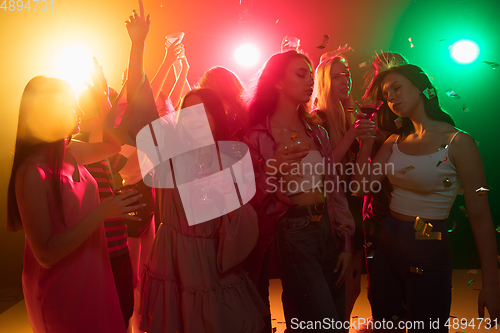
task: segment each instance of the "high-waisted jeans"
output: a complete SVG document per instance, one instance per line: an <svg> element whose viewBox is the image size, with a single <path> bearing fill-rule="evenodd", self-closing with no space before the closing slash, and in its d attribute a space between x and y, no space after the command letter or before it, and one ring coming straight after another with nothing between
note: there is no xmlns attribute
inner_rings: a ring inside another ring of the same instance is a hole
<svg viewBox="0 0 500 333"><path fill-rule="evenodd" d="M369 294L372 307L373 319L377 321L397 319L411 321L415 327L421 321L425 327L409 329L408 332L448 332L448 328L444 326L449 317L451 302L452 276L451 253L448 238L448 233L444 220L438 221L430 221L433 226L432 232L441 232L441 240L433 240L429 239L417 240L413 223L397 220L389 214L384 221L378 248L375 254Z"/></svg>
<svg viewBox="0 0 500 333"><path fill-rule="evenodd" d="M296 328L298 321L322 321L326 320L330 323L334 321L344 321L345 315L345 289L343 284L340 289L335 286L341 269L336 274L334 270L338 256L331 229L328 213L324 211L319 221L313 221L312 216L290 217L284 217L275 223L275 237L283 290L284 294L293 301L298 318L287 318L287 328ZM329 331L344 332L344 330L322 329L306 330L306 332L316 332Z"/></svg>

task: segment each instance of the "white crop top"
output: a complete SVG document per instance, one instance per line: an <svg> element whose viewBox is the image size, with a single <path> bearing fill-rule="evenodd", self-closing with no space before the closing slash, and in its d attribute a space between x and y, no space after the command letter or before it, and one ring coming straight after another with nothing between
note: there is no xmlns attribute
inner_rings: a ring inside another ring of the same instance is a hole
<svg viewBox="0 0 500 333"><path fill-rule="evenodd" d="M398 213L410 216L418 216L422 218L434 220L442 220L447 218L460 187L458 175L455 167L450 161L448 157L449 147L459 132L454 135L449 144L441 148L435 153L427 155L408 155L401 152L398 147L397 140L393 145L392 153L388 163L387 172L387 176L393 187L390 209Z"/></svg>
<svg viewBox="0 0 500 333"><path fill-rule="evenodd" d="M323 187L324 164L323 157L318 150L310 150L308 154L303 158L299 164L299 172L300 176L293 178L293 184L288 183L286 192L287 196L307 192L315 187Z"/></svg>

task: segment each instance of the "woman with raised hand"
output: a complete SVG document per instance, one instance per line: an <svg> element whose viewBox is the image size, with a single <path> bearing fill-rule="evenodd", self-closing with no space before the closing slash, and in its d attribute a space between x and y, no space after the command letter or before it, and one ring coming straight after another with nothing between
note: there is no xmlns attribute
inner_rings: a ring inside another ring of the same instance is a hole
<svg viewBox="0 0 500 333"><path fill-rule="evenodd" d="M255 92L249 106L251 123L245 141L250 148L256 174L257 191L254 201L255 206L268 217L268 222L273 224L284 295L292 299L300 321L322 321L325 317L337 321L343 321L345 316L345 297L344 282L351 266L353 247L352 238L354 230L354 223L334 167L333 150L325 130L314 122L306 105L310 100L314 84L312 63L306 56L295 51L287 51L272 56L267 62L259 77ZM294 320L285 312L288 329L294 328Z"/></svg>
<svg viewBox="0 0 500 333"><path fill-rule="evenodd" d="M21 101L14 159L8 192L8 225L11 230L25 229L26 241L23 275L23 288L29 317L34 332L126 332L112 275L105 239L103 221L110 218L120 217L132 218L125 213L140 209L142 205L132 204L140 198L135 191L111 197L99 203L97 186L95 181L82 165L98 161L119 151L120 147L116 140L105 131L102 142L89 144L71 141L71 135L78 133L81 113L69 84L59 79L37 76L26 85Z"/></svg>
<svg viewBox="0 0 500 333"><path fill-rule="evenodd" d="M396 328L398 320L422 321L425 326L422 331L435 331L446 332L451 307L452 277L451 255L445 222L460 187L463 188L467 208L483 271L483 282L478 301L479 316L484 317L484 306L488 309L492 322L500 320L500 288L497 268L495 235L488 203L487 187L480 155L474 140L470 135L456 128L451 116L441 109L435 88L421 68L413 65L403 65L390 68L377 76L370 90L377 99L386 101L381 110L383 115L382 124L394 133L387 139L372 162L372 168L385 171L368 174L368 165L374 139L369 137L362 139L357 161L360 173L355 176L358 181L370 181L366 186L361 186L360 193L365 192L373 182L380 181L387 176L393 187L389 214L384 220L378 248L375 254L371 281L371 302L374 321L394 320ZM431 327L439 319L439 324Z"/></svg>

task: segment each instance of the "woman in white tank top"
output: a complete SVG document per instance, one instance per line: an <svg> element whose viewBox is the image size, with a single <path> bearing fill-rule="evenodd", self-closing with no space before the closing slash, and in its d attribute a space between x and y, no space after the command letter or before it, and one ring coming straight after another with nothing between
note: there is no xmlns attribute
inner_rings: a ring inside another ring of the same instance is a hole
<svg viewBox="0 0 500 333"><path fill-rule="evenodd" d="M375 258L371 297L374 320L422 320L425 325L424 331L435 330L447 332L446 322L449 317L451 302L451 261L447 231L444 225L461 183L464 192L466 204L482 267L482 289L479 295L478 306L480 316L484 316L484 306L488 309L493 326L500 320L500 291L497 264L496 242L492 219L489 208L486 182L480 155L473 138L469 135L456 129L450 116L440 108L435 88L427 76L418 66L402 64L378 75L370 91L377 99L387 101L381 109L383 113L381 126L395 134L386 141L369 167L369 159L373 143L373 138L362 139L357 161L355 181L379 182L387 175L393 186L390 214L384 222L380 248ZM378 165L384 172L370 174ZM369 191L369 186L361 186L360 194Z"/></svg>

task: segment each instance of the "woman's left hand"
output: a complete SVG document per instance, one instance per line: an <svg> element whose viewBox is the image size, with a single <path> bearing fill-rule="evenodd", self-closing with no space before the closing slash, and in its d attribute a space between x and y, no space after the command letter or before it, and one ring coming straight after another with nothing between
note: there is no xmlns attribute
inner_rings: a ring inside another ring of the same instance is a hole
<svg viewBox="0 0 500 333"><path fill-rule="evenodd" d="M334 271L336 274L341 266L342 266L341 271L339 275L339 277L336 283L337 288L338 288L344 283L348 273L350 272L353 258L353 253L341 252L338 257Z"/></svg>
<svg viewBox="0 0 500 333"><path fill-rule="evenodd" d="M148 34L150 28L151 20L151 16L149 15L145 18L144 7L142 0L139 0L140 13L136 11L138 10L134 10L133 13L125 23L132 43L144 43Z"/></svg>
<svg viewBox="0 0 500 333"><path fill-rule="evenodd" d="M484 308L486 307L492 321L496 320L496 324L500 325L500 286L495 287L491 288L486 287L481 289L478 300L478 311L479 317L484 318Z"/></svg>

